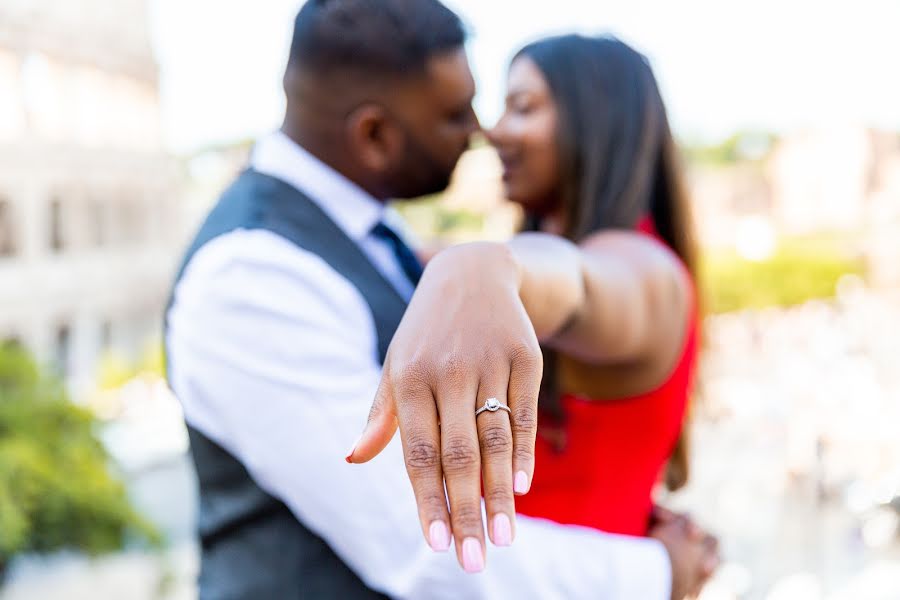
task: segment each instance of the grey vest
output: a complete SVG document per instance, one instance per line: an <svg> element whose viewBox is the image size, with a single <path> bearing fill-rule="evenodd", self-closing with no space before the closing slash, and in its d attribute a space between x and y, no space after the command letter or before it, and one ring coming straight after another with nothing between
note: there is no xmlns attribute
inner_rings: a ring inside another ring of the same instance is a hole
<svg viewBox="0 0 900 600"><path fill-rule="evenodd" d="M367 588L336 555L324 540L305 527L283 503L260 488L237 459L200 432L188 426L192 456L197 470L200 492L199 533L203 551L199 586L201 600L311 599L315 598L366 599L385 597ZM177 284L193 254L211 239L240 228L268 230L317 255L355 286L369 305L377 331L379 360L383 362L390 341L406 308L406 302L372 264L356 244L314 203L293 187L278 179L248 170L225 192L204 223L189 249L176 279ZM316 340L297 339L296 344L316 343ZM168 364L170 372L178 368L178 364ZM254 402L265 403L266 398L255 398Z"/></svg>

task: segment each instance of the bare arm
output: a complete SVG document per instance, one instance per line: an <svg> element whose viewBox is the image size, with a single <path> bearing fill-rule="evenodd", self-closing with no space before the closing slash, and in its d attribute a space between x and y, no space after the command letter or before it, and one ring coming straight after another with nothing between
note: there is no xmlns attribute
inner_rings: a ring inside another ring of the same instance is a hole
<svg viewBox="0 0 900 600"><path fill-rule="evenodd" d="M448 528L456 540L458 560L465 566L483 565L484 529L480 507L483 489L490 537L495 544L507 546L515 535L514 493L527 493L533 473L538 391L543 370L538 339L584 360L602 363L666 364L675 357L684 327L689 285L677 259L661 245L636 233L597 234L578 247L554 235L524 234L507 243L479 243L460 245L440 253L430 262L389 348L380 385L365 431L346 459L363 463L380 453L400 427L407 471L415 492L423 534L427 540L432 527ZM511 410L476 415L474 411L492 397Z"/></svg>
<svg viewBox="0 0 900 600"><path fill-rule="evenodd" d="M630 232L610 231L593 235L578 247L559 236L539 233L520 234L508 244L519 267L520 275L520 296L538 337L543 343L586 362L598 364L645 364L662 377L677 357L685 331L692 291L687 272L668 248L646 236Z"/></svg>

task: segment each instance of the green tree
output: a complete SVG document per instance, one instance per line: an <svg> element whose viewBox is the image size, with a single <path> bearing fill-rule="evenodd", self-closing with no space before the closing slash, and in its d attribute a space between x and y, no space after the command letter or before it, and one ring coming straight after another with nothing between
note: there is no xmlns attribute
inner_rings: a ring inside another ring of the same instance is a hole
<svg viewBox="0 0 900 600"><path fill-rule="evenodd" d="M772 134L764 132L745 131L733 134L727 138L716 143L695 143L685 142L681 144L682 151L690 163L717 166L723 166L745 161L758 161L766 157L776 141L776 137Z"/></svg>
<svg viewBox="0 0 900 600"><path fill-rule="evenodd" d="M15 345L0 346L0 574L13 556L26 552L43 553L65 548L76 549L93 555L121 549L130 542L160 546L160 534L132 508L123 484L113 473L108 454L95 435L96 420L90 412L72 404L59 380L42 372L27 352Z"/></svg>
<svg viewBox="0 0 900 600"><path fill-rule="evenodd" d="M837 283L846 274L865 276L864 265L837 240L826 237L822 239L804 239L782 240L777 251L765 261L753 261L744 259L731 252L705 256L701 263L701 280L704 284L705 308L713 313L773 307L787 307L801 304L809 300L830 298L835 295Z"/></svg>

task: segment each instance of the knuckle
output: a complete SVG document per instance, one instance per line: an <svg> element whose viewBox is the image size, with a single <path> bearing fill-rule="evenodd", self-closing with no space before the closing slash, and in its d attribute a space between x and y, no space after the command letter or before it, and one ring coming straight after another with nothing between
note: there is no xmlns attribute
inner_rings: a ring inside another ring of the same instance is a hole
<svg viewBox="0 0 900 600"><path fill-rule="evenodd" d="M406 455L406 463L411 472L417 472L433 470L440 465L440 453L435 443L430 440L422 439L412 439L408 445Z"/></svg>
<svg viewBox="0 0 900 600"><path fill-rule="evenodd" d="M442 465L445 473L452 474L477 469L479 461L479 457L478 448L468 439L460 437L452 437L446 442L441 458Z"/></svg>
<svg viewBox="0 0 900 600"><path fill-rule="evenodd" d="M533 435L536 430L538 420L536 407L527 402L518 402L513 413L512 427L513 431L516 436L528 436Z"/></svg>
<svg viewBox="0 0 900 600"><path fill-rule="evenodd" d="M528 462L534 460L534 454L530 446L525 444L516 444L513 451L513 455L515 460L522 463Z"/></svg>
<svg viewBox="0 0 900 600"><path fill-rule="evenodd" d="M480 432L480 442L482 451L488 455L495 455L508 453L511 449L512 441L509 429L500 425L490 425L482 428Z"/></svg>
<svg viewBox="0 0 900 600"><path fill-rule="evenodd" d="M509 355L513 363L524 369L533 370L541 370L543 367L543 356L539 346L535 343L525 340L520 340L513 343L509 351Z"/></svg>
<svg viewBox="0 0 900 600"><path fill-rule="evenodd" d="M509 362L509 358L504 353L493 346L485 345L478 354L478 363L482 373L490 373L495 372L502 366L507 369Z"/></svg>
<svg viewBox="0 0 900 600"><path fill-rule="evenodd" d="M440 370L441 378L452 384L456 384L464 380L468 369L468 363L465 357L461 353L455 352L449 352L443 356L440 362Z"/></svg>
<svg viewBox="0 0 900 600"><path fill-rule="evenodd" d="M454 530L461 531L480 529L482 513L480 503L464 502L452 507L451 510L451 516Z"/></svg>
<svg viewBox="0 0 900 600"><path fill-rule="evenodd" d="M427 380L427 370L420 361L412 361L392 366L391 375L391 380L399 387L405 389L420 387L426 384Z"/></svg>
<svg viewBox="0 0 900 600"><path fill-rule="evenodd" d="M499 505L514 503L514 498L510 486L492 486L489 488L485 489L484 495L485 501L495 507Z"/></svg>
<svg viewBox="0 0 900 600"><path fill-rule="evenodd" d="M418 503L422 512L433 517L443 517L446 512L446 497L441 489L441 493L433 492L422 492L418 494Z"/></svg>

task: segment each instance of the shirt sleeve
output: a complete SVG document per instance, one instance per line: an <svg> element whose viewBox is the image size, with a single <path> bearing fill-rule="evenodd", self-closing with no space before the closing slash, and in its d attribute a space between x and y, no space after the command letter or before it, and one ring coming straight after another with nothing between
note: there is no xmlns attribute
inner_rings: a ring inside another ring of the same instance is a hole
<svg viewBox="0 0 900 600"><path fill-rule="evenodd" d="M175 292L168 318L167 342L172 365L172 385L189 423L236 456L263 489L282 500L306 526L324 538L343 561L370 587L397 598L583 598L669 600L670 568L666 550L655 540L608 535L594 530L518 516L515 544L504 549L489 545L485 572L468 575L456 563L455 552L434 553L422 538L414 497L405 470L400 443L396 437L382 454L365 465L347 465L343 458L364 425L380 376L372 316L363 298L354 287L319 258L266 231L237 231L212 241L195 254Z"/></svg>

